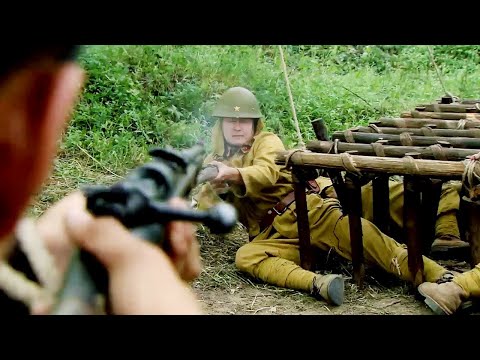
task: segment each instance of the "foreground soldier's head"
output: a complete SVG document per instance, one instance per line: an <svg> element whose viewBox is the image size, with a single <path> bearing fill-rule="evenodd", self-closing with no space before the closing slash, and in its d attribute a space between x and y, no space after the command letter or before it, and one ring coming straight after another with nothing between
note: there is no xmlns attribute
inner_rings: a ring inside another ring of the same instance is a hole
<svg viewBox="0 0 480 360"><path fill-rule="evenodd" d="M82 87L84 78L83 71L73 60L76 50L75 46L36 45L7 45L2 51L5 55L0 60L0 240L4 238L12 231L19 216L28 204L31 197L37 192L49 173L53 159L56 153L56 147Z"/></svg>

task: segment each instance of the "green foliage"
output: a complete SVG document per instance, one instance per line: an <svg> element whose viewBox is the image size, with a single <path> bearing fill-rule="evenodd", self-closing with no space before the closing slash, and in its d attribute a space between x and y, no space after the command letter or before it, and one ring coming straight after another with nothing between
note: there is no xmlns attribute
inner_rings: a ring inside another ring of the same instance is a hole
<svg viewBox="0 0 480 360"><path fill-rule="evenodd" d="M64 145L65 151L79 153L80 146L107 168L118 171L135 166L146 157L148 147L159 146L187 147L200 140L209 141L209 132L213 120L208 116L216 99L230 86L245 86L257 95L266 118L267 128L277 133L288 147L295 147L298 141L277 46L87 46L81 55L80 61L87 73L87 80L83 95L75 111ZM397 115L402 111L412 109L417 103L433 101L444 94L426 46L347 46L290 46L283 47L296 110L304 140L314 139L310 121L320 117L325 119L330 131L343 129L374 120L381 116ZM440 69L447 91L464 98L478 98L479 84L477 80L480 57L480 46L433 46L435 60Z"/></svg>

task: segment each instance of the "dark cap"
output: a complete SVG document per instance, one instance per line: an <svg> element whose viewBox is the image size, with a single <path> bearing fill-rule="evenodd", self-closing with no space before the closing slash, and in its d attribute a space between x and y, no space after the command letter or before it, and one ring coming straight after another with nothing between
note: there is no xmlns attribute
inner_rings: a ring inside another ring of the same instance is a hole
<svg viewBox="0 0 480 360"><path fill-rule="evenodd" d="M2 45L2 57L0 57L0 78L11 71L19 68L35 59L48 56L57 61L62 62L73 61L77 58L80 47L79 45L43 44L42 43L28 44L17 43L15 44Z"/></svg>

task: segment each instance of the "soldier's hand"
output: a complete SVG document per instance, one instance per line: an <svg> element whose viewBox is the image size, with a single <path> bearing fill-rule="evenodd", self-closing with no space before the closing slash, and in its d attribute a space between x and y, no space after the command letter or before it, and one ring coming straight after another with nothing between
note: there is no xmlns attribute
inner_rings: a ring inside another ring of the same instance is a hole
<svg viewBox="0 0 480 360"><path fill-rule="evenodd" d="M467 156L467 159L474 161L476 161L480 160L480 153L478 153L476 154Z"/></svg>
<svg viewBox="0 0 480 360"><path fill-rule="evenodd" d="M201 271L201 262L199 245L195 235L195 225L189 222L174 221L168 224L166 228L166 234L167 240L170 244L168 253L182 279L186 281L191 281L198 277ZM179 208L188 208L186 202L178 198L170 200L170 204L174 207Z"/></svg>
<svg viewBox="0 0 480 360"><path fill-rule="evenodd" d="M78 246L93 254L107 269L109 276L109 290L113 313L118 314L200 314L200 308L192 291L181 279L172 262L163 250L153 244L135 237L117 221L110 217L94 218L88 212L78 210L69 212L67 218L66 227L68 235Z"/></svg>
<svg viewBox="0 0 480 360"><path fill-rule="evenodd" d="M230 185L225 181L217 181L211 183L211 186L215 193L219 195L227 193L230 189Z"/></svg>
<svg viewBox="0 0 480 360"><path fill-rule="evenodd" d="M75 246L74 242L69 237L66 227L66 219L68 212L74 209L85 209L86 203L86 199L80 191L78 191L68 195L56 203L44 212L36 221L36 229L39 236L44 242L47 248L54 258L58 268L62 274L67 268Z"/></svg>
<svg viewBox="0 0 480 360"><path fill-rule="evenodd" d="M182 286L175 277L188 281L194 279L200 272L200 264L199 247L194 234L195 228L191 223L172 222L167 227L167 235L171 250L169 259L165 252L152 244L135 237L117 221L112 218L93 218L85 209L85 197L78 191L61 200L45 212L37 221L37 231L54 257L60 271L64 273L67 267L74 248L80 246L93 253L107 268L111 274L116 276L116 283L134 287L134 279L130 285L129 279L138 276L139 286L151 287L151 294L146 293L142 296L160 297L160 292L166 291L165 286L174 288L188 298L184 290L178 290ZM174 206L187 206L182 200L177 199L172 201ZM133 289L129 296L132 301L138 298ZM125 292L117 292L118 296L126 296ZM116 236L126 240L116 242ZM113 254L113 259L109 259L107 254ZM119 270L123 274L120 277L116 275ZM83 220L85 224L83 228L79 225ZM155 259L159 264L148 261ZM136 311L133 303L131 311ZM126 309L122 304L119 309ZM145 260L138 255L146 256ZM76 216L81 220L75 221ZM122 302L121 297L118 301Z"/></svg>
<svg viewBox="0 0 480 360"><path fill-rule="evenodd" d="M243 182L239 171L237 168L231 167L220 162L216 161L212 161L211 164L217 166L218 169L218 173L215 179L211 180L212 184L226 182L239 183Z"/></svg>

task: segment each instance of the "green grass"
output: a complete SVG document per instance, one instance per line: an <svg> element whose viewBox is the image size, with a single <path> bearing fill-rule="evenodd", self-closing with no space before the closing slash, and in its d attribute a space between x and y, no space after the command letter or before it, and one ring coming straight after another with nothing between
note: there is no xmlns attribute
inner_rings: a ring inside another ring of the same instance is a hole
<svg viewBox="0 0 480 360"><path fill-rule="evenodd" d="M73 177L72 186L93 180L83 176L84 171L71 161L76 159L96 173L107 176L113 173L122 174L146 160L149 147L170 145L177 148L184 148L200 140L209 141L209 133L213 120L209 115L216 99L231 86L244 86L254 91L260 101L268 129L277 133L288 147L295 147L298 142L277 46L138 46L87 46L81 51L80 62L88 73L85 88L64 139L55 173L60 179ZM445 94L425 46L288 46L284 47L288 73L300 127L305 141L315 139L309 121L321 117L326 121L330 131L341 130L376 119L381 116L399 115L402 111L411 109L418 103L432 101ZM433 50L447 90L463 98L479 98L479 78L480 46L434 46Z"/></svg>

